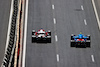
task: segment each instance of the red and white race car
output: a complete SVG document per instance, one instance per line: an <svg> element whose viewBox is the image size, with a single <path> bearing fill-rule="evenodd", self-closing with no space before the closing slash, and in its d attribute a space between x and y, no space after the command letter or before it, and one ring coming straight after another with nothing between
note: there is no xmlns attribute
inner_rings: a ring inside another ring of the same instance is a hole
<svg viewBox="0 0 100 67"><path fill-rule="evenodd" d="M32 43L35 42L41 42L39 43L43 42L47 43L51 43L51 31L49 29L47 32L43 29L42 28L36 32L35 30L32 30Z"/></svg>

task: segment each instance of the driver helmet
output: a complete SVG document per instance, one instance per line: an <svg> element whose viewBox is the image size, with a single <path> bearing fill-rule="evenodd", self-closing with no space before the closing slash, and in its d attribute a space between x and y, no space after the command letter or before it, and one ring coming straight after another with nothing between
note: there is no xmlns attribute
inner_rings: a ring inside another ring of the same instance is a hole
<svg viewBox="0 0 100 67"><path fill-rule="evenodd" d="M79 35L78 35L80 39L84 37L83 36L81 32L80 33Z"/></svg>

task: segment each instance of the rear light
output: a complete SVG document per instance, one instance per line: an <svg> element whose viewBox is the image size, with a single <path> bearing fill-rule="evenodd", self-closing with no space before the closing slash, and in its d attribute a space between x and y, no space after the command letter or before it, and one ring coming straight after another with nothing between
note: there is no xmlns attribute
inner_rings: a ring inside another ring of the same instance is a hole
<svg viewBox="0 0 100 67"><path fill-rule="evenodd" d="M46 32L46 35L48 35L48 32Z"/></svg>
<svg viewBox="0 0 100 67"><path fill-rule="evenodd" d="M84 41L84 39L77 39L77 41Z"/></svg>
<svg viewBox="0 0 100 67"><path fill-rule="evenodd" d="M35 32L35 35L37 35L37 32Z"/></svg>
<svg viewBox="0 0 100 67"><path fill-rule="evenodd" d="M39 29L38 31L40 31Z"/></svg>

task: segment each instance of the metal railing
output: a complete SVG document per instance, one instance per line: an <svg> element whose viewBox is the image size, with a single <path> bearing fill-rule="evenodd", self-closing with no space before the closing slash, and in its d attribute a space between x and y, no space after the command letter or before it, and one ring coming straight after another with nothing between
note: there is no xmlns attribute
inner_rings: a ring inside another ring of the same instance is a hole
<svg viewBox="0 0 100 67"><path fill-rule="evenodd" d="M16 24L18 11L18 0L14 0L13 3L13 12L12 16L11 25L9 37L9 42L6 50L5 53L1 67L10 67L11 65L12 57L13 59L14 50L16 46L15 47L17 37L16 36Z"/></svg>

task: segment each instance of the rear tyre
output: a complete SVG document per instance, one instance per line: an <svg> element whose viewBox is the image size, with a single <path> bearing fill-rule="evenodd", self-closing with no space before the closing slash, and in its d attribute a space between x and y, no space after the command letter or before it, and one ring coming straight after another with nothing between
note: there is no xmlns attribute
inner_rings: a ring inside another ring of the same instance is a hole
<svg viewBox="0 0 100 67"><path fill-rule="evenodd" d="M74 40L73 36L71 36L71 40Z"/></svg>
<svg viewBox="0 0 100 67"><path fill-rule="evenodd" d="M51 31L49 30L48 32L51 37Z"/></svg>
<svg viewBox="0 0 100 67"><path fill-rule="evenodd" d="M48 41L48 43L51 43L51 38L49 38Z"/></svg>
<svg viewBox="0 0 100 67"><path fill-rule="evenodd" d="M86 47L90 47L90 40L89 40L87 41L86 42Z"/></svg>
<svg viewBox="0 0 100 67"><path fill-rule="evenodd" d="M73 36L76 36L73 34L71 34L71 40L74 40Z"/></svg>
<svg viewBox="0 0 100 67"><path fill-rule="evenodd" d="M75 42L72 40L71 39L70 47L75 47Z"/></svg>
<svg viewBox="0 0 100 67"><path fill-rule="evenodd" d="M51 43L51 36L47 36L47 39L48 43Z"/></svg>
<svg viewBox="0 0 100 67"><path fill-rule="evenodd" d="M87 40L91 40L90 39L90 35L87 35L89 38L87 38Z"/></svg>
<svg viewBox="0 0 100 67"><path fill-rule="evenodd" d="M34 37L32 37L32 43L36 42L36 38Z"/></svg>
<svg viewBox="0 0 100 67"><path fill-rule="evenodd" d="M36 30L32 30L32 35L34 35L35 31Z"/></svg>

